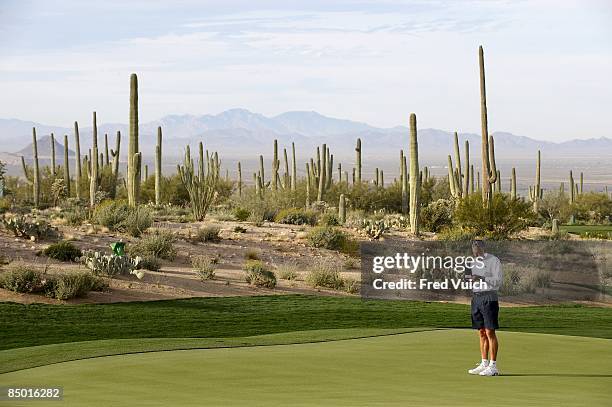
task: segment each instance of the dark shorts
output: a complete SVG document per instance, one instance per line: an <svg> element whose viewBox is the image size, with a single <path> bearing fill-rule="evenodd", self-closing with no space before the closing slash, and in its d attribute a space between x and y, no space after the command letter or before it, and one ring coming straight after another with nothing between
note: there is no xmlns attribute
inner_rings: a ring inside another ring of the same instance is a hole
<svg viewBox="0 0 612 407"><path fill-rule="evenodd" d="M484 328L489 329L498 329L499 327L498 321L499 309L499 305L496 294L491 294L486 293L482 294L474 294L471 303L471 310L472 328L476 329L480 329Z"/></svg>

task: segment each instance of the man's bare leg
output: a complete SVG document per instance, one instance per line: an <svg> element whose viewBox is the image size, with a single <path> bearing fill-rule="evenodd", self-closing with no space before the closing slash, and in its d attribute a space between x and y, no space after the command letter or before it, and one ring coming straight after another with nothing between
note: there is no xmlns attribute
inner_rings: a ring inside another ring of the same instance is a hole
<svg viewBox="0 0 612 407"><path fill-rule="evenodd" d="M496 333L494 329L485 329L485 334L487 339L488 349L489 347L490 359L492 361L496 361L498 350L498 340L496 336ZM482 343L482 335L481 337L481 345ZM482 344L481 346L481 352L482 350ZM484 359L487 356L483 356Z"/></svg>
<svg viewBox="0 0 612 407"><path fill-rule="evenodd" d="M489 345L489 340L486 332L484 328L480 329L479 330L480 347L481 355L482 359L483 359L487 360L490 346Z"/></svg>

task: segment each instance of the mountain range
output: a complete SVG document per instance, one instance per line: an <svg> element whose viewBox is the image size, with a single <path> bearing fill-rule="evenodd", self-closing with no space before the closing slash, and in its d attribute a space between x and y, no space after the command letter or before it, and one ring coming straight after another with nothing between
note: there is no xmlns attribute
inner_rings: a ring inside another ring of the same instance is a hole
<svg viewBox="0 0 612 407"><path fill-rule="evenodd" d="M203 140L206 149L219 151L222 158L239 159L243 157L255 158L262 153L268 159L272 152L273 139L278 139L280 148L287 148L290 155L291 142L295 143L297 157L304 158L312 156L316 146L326 143L334 155L340 159L353 159L356 138L361 138L364 157L387 160L399 158L399 149L408 150L408 128L403 126L388 128L379 128L360 122L329 117L313 111L293 111L270 117L243 109L231 109L215 115L169 115L155 121L140 124L140 148L145 156L152 155L155 147L157 127L162 126L164 138L163 147L164 157L178 157L184 150L186 144L194 145ZM612 158L612 139L603 137L598 139L574 140L557 143L532 139L507 132L494 132L496 156L502 159L526 158L533 159L538 149L542 150L543 157L552 158L570 157L574 159L594 157L600 159ZM56 137L56 153L63 156L63 135L68 133L71 156L74 142L73 128L52 126L33 122L14 119L0 119L0 159L11 163L22 155L31 159L32 127L36 127L38 138L54 133ZM419 145L420 157L445 162L447 154L453 151L453 132L429 128L419 129ZM126 124L114 123L99 123L98 127L99 143L108 132L110 147L114 147L115 133L120 130L123 138L121 156L125 157L128 129ZM473 160L480 150L480 135L472 133L460 133L461 150L465 139L469 141ZM90 148L92 128L83 125L80 129L82 155ZM43 145L50 145L49 139L39 141L39 153L41 157L48 154Z"/></svg>

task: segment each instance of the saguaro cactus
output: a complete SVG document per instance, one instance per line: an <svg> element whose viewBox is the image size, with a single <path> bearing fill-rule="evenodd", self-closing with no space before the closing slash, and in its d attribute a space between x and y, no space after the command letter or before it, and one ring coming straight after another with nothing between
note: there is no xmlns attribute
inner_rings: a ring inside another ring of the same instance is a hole
<svg viewBox="0 0 612 407"><path fill-rule="evenodd" d="M358 138L356 144L356 149L355 147L356 155L356 178L355 182L360 185L362 178L362 160L361 162L362 155L362 151L361 140L362 139Z"/></svg>
<svg viewBox="0 0 612 407"><path fill-rule="evenodd" d="M272 164L272 187L275 192L278 188L278 183L277 185L279 166L280 166L280 162L278 158L278 143L276 139L275 138L274 143L273 159Z"/></svg>
<svg viewBox="0 0 612 407"><path fill-rule="evenodd" d="M64 175L63 175L66 187L68 197L69 196L70 196L71 185L70 179L69 164L68 151L69 153L68 142L68 134L64 135L64 157L63 171Z"/></svg>
<svg viewBox="0 0 612 407"><path fill-rule="evenodd" d="M297 167L296 158L295 147L295 143L292 142L292 165L291 186L291 191L295 193L296 189L297 177Z"/></svg>
<svg viewBox="0 0 612 407"><path fill-rule="evenodd" d="M194 167L194 162L190 155L190 151L187 147L184 159L183 165L177 165L177 169L183 184L188 192L190 199L193 216L196 221L202 221L205 217L208 210L216 197L217 191L217 185L219 178L220 166L220 162L216 153L208 160L205 174L197 173ZM204 158L202 148L199 148L199 168L203 168Z"/></svg>
<svg viewBox="0 0 612 407"><path fill-rule="evenodd" d="M92 156L91 164L90 185L90 205L91 207L95 206L96 202L96 194L98 186L98 154L97 131L97 121L96 112L93 112L93 133Z"/></svg>
<svg viewBox="0 0 612 407"><path fill-rule="evenodd" d="M419 233L419 219L420 189L419 174L418 151L417 130L416 115L411 112L410 119L410 197L410 218L411 232L417 236Z"/></svg>
<svg viewBox="0 0 612 407"><path fill-rule="evenodd" d="M105 147L104 156L104 164L105 166L109 166L110 165L109 146L108 139L108 135L109 134L105 133L104 138L104 149Z"/></svg>
<svg viewBox="0 0 612 407"><path fill-rule="evenodd" d="M339 201L339 207L338 205L339 211L339 219L342 225L343 224L344 224L346 220L346 203L345 196L344 194L340 194Z"/></svg>
<svg viewBox="0 0 612 407"><path fill-rule="evenodd" d="M322 144L321 165L319 169L319 181L318 188L317 201L323 201L324 189L326 185L326 178L327 156L327 148L326 144Z"/></svg>
<svg viewBox="0 0 612 407"><path fill-rule="evenodd" d="M463 194L462 192L463 197L467 197L470 191L469 192L470 174L470 168L469 145L469 141L465 139L465 148L464 146L465 151L464 152L465 156L463 180Z"/></svg>
<svg viewBox="0 0 612 407"><path fill-rule="evenodd" d="M134 72L130 78L130 102L129 125L128 159L127 188L128 200L129 206L136 206L138 202L139 188L141 168L141 157L139 151L139 134L138 111L138 83L137 76Z"/></svg>
<svg viewBox="0 0 612 407"><path fill-rule="evenodd" d="M406 159L404 155L403 148L400 152L400 172L401 194L401 198L402 202L401 203L402 213L406 214L408 211L408 189L407 174Z"/></svg>
<svg viewBox="0 0 612 407"><path fill-rule="evenodd" d="M580 172L580 187L579 192L581 196L583 193L584 179L583 172Z"/></svg>
<svg viewBox="0 0 612 407"><path fill-rule="evenodd" d="M492 184L494 184L497 178L497 171L495 166L494 147L493 137L488 135L488 126L487 109L486 96L485 73L483 48L480 45L479 50L480 89L481 109L481 140L482 170L482 196L483 204L488 208L493 196L492 191Z"/></svg>
<svg viewBox="0 0 612 407"><path fill-rule="evenodd" d="M75 163L76 168L75 171L75 195L78 200L81 196L80 185L82 173L81 161L80 144L80 139L79 135L78 122L75 121L74 124L75 150L76 148L75 154L76 152Z"/></svg>
<svg viewBox="0 0 612 407"><path fill-rule="evenodd" d="M533 208L534 212L538 212L539 202L542 198L543 192L540 183L541 154L539 149L537 155L536 167L536 171L535 184L530 189L530 198L533 204Z"/></svg>
<svg viewBox="0 0 612 407"><path fill-rule="evenodd" d="M237 164L238 176L238 188L239 196L242 196L242 175L241 164L239 160Z"/></svg>
<svg viewBox="0 0 612 407"><path fill-rule="evenodd" d="M156 148L155 171L155 201L156 205L161 205L161 189L162 167L162 130L160 125L157 130L157 143Z"/></svg>
<svg viewBox="0 0 612 407"><path fill-rule="evenodd" d="M456 186L458 186L459 194L460 195L461 195L462 181L462 171L460 151L459 145L458 134L455 130L454 135L454 147L456 167L456 173L457 171L456 178Z"/></svg>
<svg viewBox="0 0 612 407"><path fill-rule="evenodd" d="M511 199L515 200L516 199L517 199L516 172L515 168L513 166L512 170L511 181Z"/></svg>
<svg viewBox="0 0 612 407"><path fill-rule="evenodd" d="M569 178L569 187L570 193L569 200L570 204L573 204L575 201L575 185L572 171L570 169Z"/></svg>
<svg viewBox="0 0 612 407"><path fill-rule="evenodd" d="M38 155L37 142L36 131L33 127L33 155L34 167L32 179L33 189L33 196L34 206L38 207L40 203L40 177Z"/></svg>
<svg viewBox="0 0 612 407"><path fill-rule="evenodd" d="M52 159L51 170L53 176L57 176L56 156L55 143L55 138L53 133L50 134L51 150L51 161Z"/></svg>

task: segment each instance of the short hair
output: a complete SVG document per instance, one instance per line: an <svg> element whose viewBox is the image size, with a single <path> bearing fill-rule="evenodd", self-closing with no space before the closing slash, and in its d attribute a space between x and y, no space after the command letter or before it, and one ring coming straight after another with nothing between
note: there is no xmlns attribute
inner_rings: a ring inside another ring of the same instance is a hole
<svg viewBox="0 0 612 407"><path fill-rule="evenodd" d="M472 245L473 247L477 247L484 250L485 248L484 240L476 239L472 241Z"/></svg>

